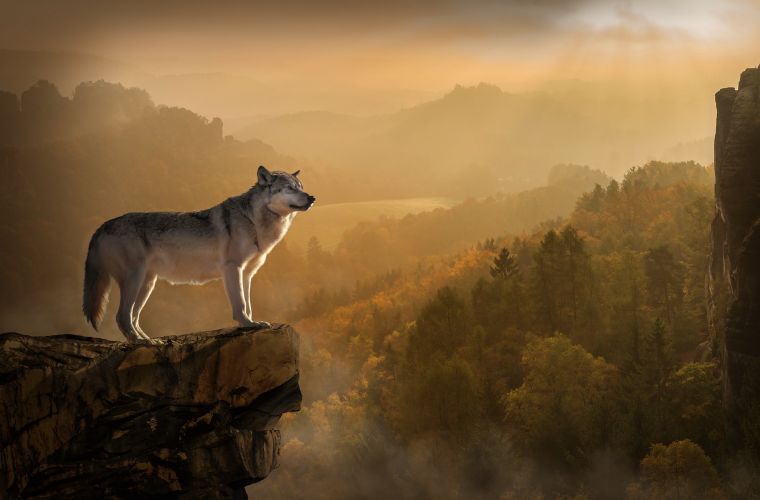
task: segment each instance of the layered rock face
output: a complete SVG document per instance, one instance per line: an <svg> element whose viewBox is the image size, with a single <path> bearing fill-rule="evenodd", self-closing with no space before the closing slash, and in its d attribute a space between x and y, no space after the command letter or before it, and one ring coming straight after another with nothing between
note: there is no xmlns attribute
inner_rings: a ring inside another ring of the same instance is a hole
<svg viewBox="0 0 760 500"><path fill-rule="evenodd" d="M77 336L30 337L14 333L0 334L0 498L145 498L169 496L175 498L245 498L244 486L264 478L277 466L281 436L275 426L282 413L300 410L298 335L289 326L281 326L266 330L226 330L163 338L163 344L130 344Z"/></svg>
<svg viewBox="0 0 760 500"><path fill-rule="evenodd" d="M760 424L760 68L751 68L742 72L738 89L728 88L722 89L716 94L717 118L715 142L716 214L712 228L713 244L708 282L708 294L710 301L710 327L715 347L722 360L724 388L724 400L734 438L750 448L760 451L760 438L755 427Z"/></svg>

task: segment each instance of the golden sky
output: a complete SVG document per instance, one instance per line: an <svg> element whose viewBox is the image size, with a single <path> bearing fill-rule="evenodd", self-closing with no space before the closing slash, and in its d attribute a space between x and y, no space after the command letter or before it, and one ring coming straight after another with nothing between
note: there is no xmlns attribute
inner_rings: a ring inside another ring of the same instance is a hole
<svg viewBox="0 0 760 500"><path fill-rule="evenodd" d="M555 80L596 81L651 93L654 87L700 91L735 84L740 69L760 63L760 0L647 0L641 1L559 0L403 1L361 2L343 1L241 1L153 0L107 1L0 0L0 48L83 52L115 59L156 75L215 72L232 74L269 84L304 86L326 92L401 89L439 93L457 84L494 83L508 90L522 90Z"/></svg>

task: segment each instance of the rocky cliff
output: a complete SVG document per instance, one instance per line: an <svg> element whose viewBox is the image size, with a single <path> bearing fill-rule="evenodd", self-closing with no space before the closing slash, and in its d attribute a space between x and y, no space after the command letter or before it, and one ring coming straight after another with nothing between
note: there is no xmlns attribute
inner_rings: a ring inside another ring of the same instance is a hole
<svg viewBox="0 0 760 500"><path fill-rule="evenodd" d="M708 291L710 314L710 328L715 348L722 361L725 405L729 419L729 430L737 444L760 451L760 436L756 433L760 422L760 68L750 68L742 73L738 88L725 88L716 93L717 117L715 142L716 212L712 227L712 251L708 281Z"/></svg>
<svg viewBox="0 0 760 500"><path fill-rule="evenodd" d="M298 335L289 326L281 326L266 330L226 330L163 338L163 344L130 344L77 336L30 337L14 333L0 334L0 498L144 498L170 496L174 498L245 498L244 486L265 478L277 465L281 435L275 427L282 413L300 409Z"/></svg>

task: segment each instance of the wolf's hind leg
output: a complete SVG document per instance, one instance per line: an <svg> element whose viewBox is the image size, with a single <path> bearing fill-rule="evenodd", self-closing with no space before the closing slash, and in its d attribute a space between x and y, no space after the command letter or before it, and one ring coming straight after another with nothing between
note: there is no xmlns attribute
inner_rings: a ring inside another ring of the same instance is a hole
<svg viewBox="0 0 760 500"><path fill-rule="evenodd" d="M243 297L245 305L245 314L248 319L252 321L252 305L250 296L251 284L254 273L249 272L247 275L243 276Z"/></svg>
<svg viewBox="0 0 760 500"><path fill-rule="evenodd" d="M154 289L157 279L157 275L153 275L151 276L147 276L142 285L138 293L132 314L133 325L137 332L143 335L144 337L149 338L141 328L139 322L141 313L149 298Z"/></svg>
<svg viewBox="0 0 760 500"><path fill-rule="evenodd" d="M135 303L139 292L145 278L145 269L140 269L135 271L125 278L119 280L120 294L120 303L116 318L117 325L130 343L142 339L148 338L136 330L133 323L132 316Z"/></svg>
<svg viewBox="0 0 760 500"><path fill-rule="evenodd" d="M234 263L226 263L224 271L224 285L232 310L233 319L242 326L250 326L251 320L246 315L246 303L243 296L243 278L241 266Z"/></svg>

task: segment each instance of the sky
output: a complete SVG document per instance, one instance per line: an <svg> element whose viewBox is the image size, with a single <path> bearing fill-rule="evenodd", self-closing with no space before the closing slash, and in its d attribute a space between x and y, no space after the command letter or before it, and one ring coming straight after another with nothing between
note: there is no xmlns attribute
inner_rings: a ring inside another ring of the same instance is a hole
<svg viewBox="0 0 760 500"><path fill-rule="evenodd" d="M441 92L458 84L494 83L508 90L521 91L554 81L583 80L640 92L714 89L735 84L740 69L760 63L760 0L645 0L641 1L557 0L402 1L362 2L340 0L263 2L255 1L146 0L114 1L0 0L0 48L88 53L116 60L153 75L218 73L285 88L300 89L310 96L298 105L319 107L319 96L344 94L348 103L342 111L366 111L355 96L382 93L406 96L388 100L389 107Z"/></svg>

